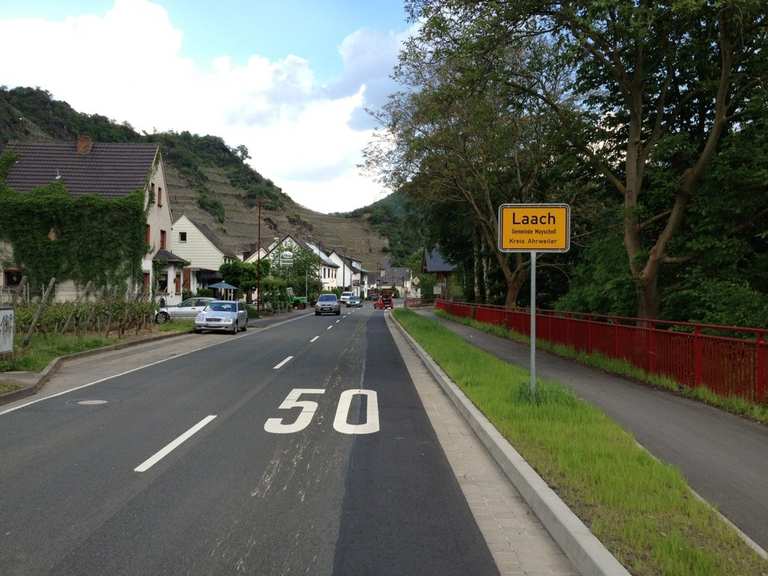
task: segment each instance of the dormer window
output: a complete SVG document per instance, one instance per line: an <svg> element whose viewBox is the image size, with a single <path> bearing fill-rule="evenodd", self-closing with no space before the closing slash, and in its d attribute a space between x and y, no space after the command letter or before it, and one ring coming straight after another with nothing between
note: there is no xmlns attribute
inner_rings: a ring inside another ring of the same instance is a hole
<svg viewBox="0 0 768 576"><path fill-rule="evenodd" d="M150 183L150 190L149 203L151 204L155 204L155 185L154 183Z"/></svg>
<svg viewBox="0 0 768 576"><path fill-rule="evenodd" d="M157 192L157 203L158 207L162 207L163 203L163 192L162 187L158 187Z"/></svg>

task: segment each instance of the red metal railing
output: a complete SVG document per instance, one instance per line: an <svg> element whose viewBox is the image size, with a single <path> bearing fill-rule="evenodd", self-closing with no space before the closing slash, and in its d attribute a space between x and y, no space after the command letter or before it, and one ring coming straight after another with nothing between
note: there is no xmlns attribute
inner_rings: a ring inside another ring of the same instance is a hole
<svg viewBox="0 0 768 576"><path fill-rule="evenodd" d="M768 329L652 320L606 315L537 310L537 336L539 340L560 344L588 353L599 353L607 357L621 359L651 374L666 376L687 387L705 386L720 395L727 396L735 395L758 403L768 403ZM530 335L530 316L526 309L510 309L499 306L481 305L437 299L436 307L456 316L470 318L480 322L504 326L521 334Z"/></svg>

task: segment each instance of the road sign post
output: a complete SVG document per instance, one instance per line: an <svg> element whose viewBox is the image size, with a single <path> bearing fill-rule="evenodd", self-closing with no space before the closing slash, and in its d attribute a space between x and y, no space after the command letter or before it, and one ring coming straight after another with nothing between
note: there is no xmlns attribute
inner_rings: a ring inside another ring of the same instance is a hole
<svg viewBox="0 0 768 576"><path fill-rule="evenodd" d="M570 206L563 204L504 204L499 207L498 220L498 250L507 253L530 253L530 390L533 398L536 393L536 261L538 252L567 252L570 247Z"/></svg>

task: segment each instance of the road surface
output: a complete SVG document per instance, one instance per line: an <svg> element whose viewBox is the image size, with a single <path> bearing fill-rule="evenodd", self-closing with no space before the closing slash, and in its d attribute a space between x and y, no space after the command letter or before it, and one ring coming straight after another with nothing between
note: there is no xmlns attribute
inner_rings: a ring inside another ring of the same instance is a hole
<svg viewBox="0 0 768 576"><path fill-rule="evenodd" d="M4 413L0 407L0 572L5 576L100 574L391 574L490 575L499 573L445 456L384 321L384 313L364 309L347 316L303 316L265 332L221 337L223 344L163 361L112 379Z"/></svg>

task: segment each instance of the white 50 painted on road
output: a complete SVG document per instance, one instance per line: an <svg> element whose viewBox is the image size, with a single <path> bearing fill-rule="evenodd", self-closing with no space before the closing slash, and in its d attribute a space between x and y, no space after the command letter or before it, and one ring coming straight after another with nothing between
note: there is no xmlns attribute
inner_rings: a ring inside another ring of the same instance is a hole
<svg viewBox="0 0 768 576"><path fill-rule="evenodd" d="M337 432L345 434L368 434L375 433L380 430L377 392L372 390L358 389L351 389L341 393L334 420L334 428ZM318 408L318 402L298 399L305 394L311 394L320 395L325 393L325 389L309 389L297 388L292 390L278 408L286 410L296 408L301 408L301 412L293 423L284 423L282 418L268 418L264 425L265 431L275 434L287 434L300 432L310 424ZM348 421L352 400L357 395L366 397L366 422L359 424L350 424Z"/></svg>

